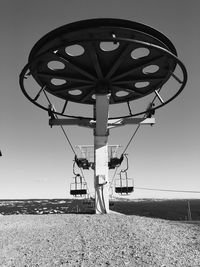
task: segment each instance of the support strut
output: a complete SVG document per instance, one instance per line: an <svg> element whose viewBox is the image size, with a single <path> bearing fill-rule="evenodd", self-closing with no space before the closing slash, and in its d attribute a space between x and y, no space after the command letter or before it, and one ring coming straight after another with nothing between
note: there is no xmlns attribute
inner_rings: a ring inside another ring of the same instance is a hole
<svg viewBox="0 0 200 267"><path fill-rule="evenodd" d="M109 213L109 188L108 165L108 134L107 125L108 121L109 99L110 95L98 95L97 93L96 98L95 112L96 122L96 127L94 131L94 151L95 169L94 176L95 198L95 210L96 214L104 214Z"/></svg>

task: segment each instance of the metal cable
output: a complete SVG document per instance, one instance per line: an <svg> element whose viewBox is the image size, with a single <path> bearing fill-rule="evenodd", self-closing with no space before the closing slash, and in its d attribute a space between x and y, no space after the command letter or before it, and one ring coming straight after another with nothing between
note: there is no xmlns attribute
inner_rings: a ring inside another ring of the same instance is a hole
<svg viewBox="0 0 200 267"><path fill-rule="evenodd" d="M138 125L130 139L125 148L123 152L122 151L122 155L124 155L130 144L135 136L141 125L142 124L138 124ZM112 180L111 184L113 184L114 179L116 174L116 172L118 168L119 167L117 167L113 177ZM155 101L157 97L157 95L156 95L151 102L151 104L152 106ZM146 113L143 117L144 118L146 117ZM160 92L161 88L157 91ZM130 109L130 106L129 107Z"/></svg>
<svg viewBox="0 0 200 267"><path fill-rule="evenodd" d="M65 130L64 129L62 125L60 125L60 127L62 130L71 148L74 154L75 156L76 154L76 153L67 135ZM56 115L56 117L57 117L57 116Z"/></svg>
<svg viewBox="0 0 200 267"><path fill-rule="evenodd" d="M65 130L64 129L62 125L59 125L63 132L65 137L66 137L67 140L74 154L75 156L76 154L76 153L67 135ZM43 90L45 96L49 104L53 107L53 106L46 92ZM54 115L57 120L58 118L58 117L55 113Z"/></svg>
<svg viewBox="0 0 200 267"><path fill-rule="evenodd" d="M151 188L136 187L133 188L135 189L144 190L159 191L173 192L188 193L200 193L200 191L193 191L183 190L179 190L165 189Z"/></svg>
<svg viewBox="0 0 200 267"><path fill-rule="evenodd" d="M139 129L141 125L139 124L134 132L127 145L122 153L123 155L125 153L128 147L136 134Z"/></svg>
<svg viewBox="0 0 200 267"><path fill-rule="evenodd" d="M122 154L123 155L126 151L131 142L139 129L141 125L139 124L133 134L129 141ZM158 96L156 95L150 103L152 106ZM161 90L161 88L159 88L158 91L159 93ZM146 117L146 113L143 117L144 119Z"/></svg>
<svg viewBox="0 0 200 267"><path fill-rule="evenodd" d="M76 156L76 153L69 139L63 126L61 125L59 125L62 130L64 135L68 142L75 156ZM83 178L86 184L87 190L88 190L89 196L91 196L90 191L87 184L86 180L84 176L83 170L81 169L82 168L78 166L81 172ZM43 90L45 96L49 104L53 107L53 106L46 92ZM57 120L58 118L58 117L55 113L54 115Z"/></svg>

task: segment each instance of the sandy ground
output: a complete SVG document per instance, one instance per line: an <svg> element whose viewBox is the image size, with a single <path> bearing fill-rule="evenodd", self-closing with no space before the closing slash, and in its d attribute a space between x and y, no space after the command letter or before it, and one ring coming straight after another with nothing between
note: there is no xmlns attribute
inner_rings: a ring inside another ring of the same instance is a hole
<svg viewBox="0 0 200 267"><path fill-rule="evenodd" d="M103 215L97 215L55 214L53 215L9 215L0 217L0 266L24 267L27 266L47 266L51 267L58 266L78 266L83 267L106 266L121 267L126 266L130 267L139 266L143 267L150 266L168 267L173 266L179 267L200 266L200 225L161 220L135 216L128 216L115 214Z"/></svg>

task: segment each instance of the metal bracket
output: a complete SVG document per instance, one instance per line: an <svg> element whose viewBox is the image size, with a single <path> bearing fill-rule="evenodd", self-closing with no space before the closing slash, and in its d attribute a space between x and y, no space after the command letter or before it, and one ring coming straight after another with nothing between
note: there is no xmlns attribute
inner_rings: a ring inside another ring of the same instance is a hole
<svg viewBox="0 0 200 267"><path fill-rule="evenodd" d="M126 119L117 120L113 120L108 122L108 129L111 129L117 127L126 125L131 124L149 125L151 125L155 124L155 118L124 118Z"/></svg>
<svg viewBox="0 0 200 267"><path fill-rule="evenodd" d="M49 125L51 126L55 126L66 125L86 127L90 128L95 129L96 125L96 121L88 119L49 119ZM155 124L155 118L124 118L126 119L116 120L108 120L108 125L107 123L108 129L110 129L116 127L123 126L129 124L145 124L150 125ZM108 132L107 134L109 134Z"/></svg>
<svg viewBox="0 0 200 267"><path fill-rule="evenodd" d="M95 126L94 122L89 119L49 119L49 124L51 127L54 126L66 125L87 127L91 128L95 128Z"/></svg>

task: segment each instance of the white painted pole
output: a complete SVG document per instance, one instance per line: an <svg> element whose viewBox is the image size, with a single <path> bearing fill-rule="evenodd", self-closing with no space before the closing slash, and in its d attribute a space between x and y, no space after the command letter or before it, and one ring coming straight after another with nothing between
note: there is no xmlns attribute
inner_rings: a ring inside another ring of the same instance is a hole
<svg viewBox="0 0 200 267"><path fill-rule="evenodd" d="M96 214L104 214L109 213L109 182L108 159L108 132L107 125L108 121L109 99L109 95L96 95L95 115L96 121L96 126L94 132L94 155L95 169L94 176L95 198L95 210Z"/></svg>
<svg viewBox="0 0 200 267"><path fill-rule="evenodd" d="M96 214L104 214L109 213L109 187L108 166L108 149L107 138L99 136L95 136L94 139L95 144L94 148L95 152L95 178L94 176L95 182L95 208Z"/></svg>

